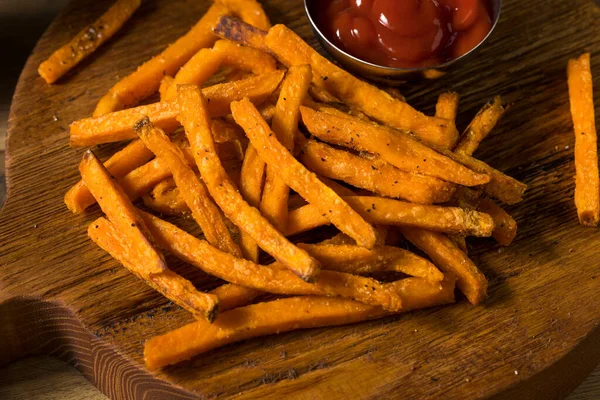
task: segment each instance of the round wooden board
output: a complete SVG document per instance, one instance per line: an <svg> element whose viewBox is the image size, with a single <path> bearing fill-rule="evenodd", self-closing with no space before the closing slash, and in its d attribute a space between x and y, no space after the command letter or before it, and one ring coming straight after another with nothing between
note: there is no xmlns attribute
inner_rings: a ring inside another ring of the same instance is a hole
<svg viewBox="0 0 600 400"><path fill-rule="evenodd" d="M492 95L503 94L515 102L506 117L476 156L530 185L524 202L508 209L519 221L520 232L515 244L505 250L490 240L474 240L472 255L490 281L489 299L480 307L472 307L461 298L456 305L342 327L301 331L257 339L219 349L153 375L144 370L142 356L144 340L187 323L192 319L132 276L86 238L86 227L100 212L97 206L81 217L70 214L62 202L63 193L78 179L77 165L83 152L68 147L68 123L90 115L98 99L119 79L188 30L209 5L205 0L148 0L119 34L57 84L49 87L36 74L38 63L102 12L109 2L74 0L45 32L25 66L15 93L9 122L7 167L8 201L0 216L0 366L31 354L47 354L69 361L110 398L303 398L441 398L464 399L487 397L560 398L574 388L600 359L600 277L597 249L600 245L599 231L579 226L573 203L573 134L569 111L565 70L567 59L584 51L592 51L596 88L600 86L600 11L591 0L506 0L499 26L477 59L467 67L438 81L413 84L402 89L411 104L431 114L438 94L451 88L462 95L459 123L461 128ZM301 1L267 0L264 6L273 23L285 23L317 47L305 17ZM176 268L204 289L216 283L181 264ZM107 145L97 151L104 158L116 147Z"/></svg>

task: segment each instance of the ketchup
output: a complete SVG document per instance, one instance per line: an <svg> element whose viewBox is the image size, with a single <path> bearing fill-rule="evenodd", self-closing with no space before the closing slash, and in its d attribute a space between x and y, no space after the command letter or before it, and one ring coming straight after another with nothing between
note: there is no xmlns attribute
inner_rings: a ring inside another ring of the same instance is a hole
<svg viewBox="0 0 600 400"><path fill-rule="evenodd" d="M440 64L463 55L478 45L490 31L492 26L488 0L330 0L317 2L325 9L319 10L317 22L323 33L339 47L350 54L369 62L379 65L402 68L428 67Z"/></svg>

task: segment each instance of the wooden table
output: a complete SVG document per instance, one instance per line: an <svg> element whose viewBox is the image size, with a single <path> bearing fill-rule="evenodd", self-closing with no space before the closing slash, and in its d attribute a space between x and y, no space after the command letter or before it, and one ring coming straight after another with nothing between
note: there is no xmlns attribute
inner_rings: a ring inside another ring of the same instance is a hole
<svg viewBox="0 0 600 400"><path fill-rule="evenodd" d="M31 48L47 24L67 0L30 0L25 2L17 0L1 0L0 5L0 15L4 16L0 28L9 48L10 59L3 63L5 80L0 83L0 205L5 198L4 178L4 136L8 111L13 88L21 68ZM103 395L77 372L73 367L55 359L44 357L24 359L0 371L0 399L106 399ZM568 397L569 400L600 399L600 366L590 376L577 390ZM20 40L10 40L11 36Z"/></svg>

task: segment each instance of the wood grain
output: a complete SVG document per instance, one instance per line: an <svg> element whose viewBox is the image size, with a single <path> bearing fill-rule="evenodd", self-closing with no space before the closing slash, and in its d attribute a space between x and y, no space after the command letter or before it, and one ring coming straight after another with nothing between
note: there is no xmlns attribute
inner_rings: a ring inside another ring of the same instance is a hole
<svg viewBox="0 0 600 400"><path fill-rule="evenodd" d="M76 166L83 152L68 148L68 122L91 114L95 103L113 83L187 30L207 7L206 1L147 1L122 31L56 86L46 86L36 73L37 65L57 46L99 15L106 5L89 0L72 2L43 35L29 59L17 87L10 115L7 149L8 202L0 215L0 364L4 365L28 355L47 354L69 361L109 398L205 398L218 397L259 398L462 398L499 397L559 398L570 392L600 360L599 275L595 251L600 243L598 230L579 227L573 203L573 137L569 113L565 73L566 59L587 50L592 52L596 87L600 87L600 13L592 0L558 0L506 1L500 24L475 62L440 81L419 83L403 89L411 103L432 114L437 95L448 88L462 93L459 124L462 128L479 107L494 94L507 95L515 104L493 135L484 142L477 156L530 185L524 203L509 208L521 226L515 245L503 250L489 240L476 240L472 254L490 280L490 296L482 307L471 307L463 300L458 305L344 327L287 333L228 346L153 375L143 370L142 347L145 339L191 321L189 315L170 304L125 271L86 238L86 225L101 214L96 207L83 216L71 216L62 203L63 192L78 179ZM269 0L264 5L273 22L287 24L316 46L299 1ZM171 260L172 266L203 289L215 286L215 281ZM112 145L96 149L103 158L116 148Z"/></svg>

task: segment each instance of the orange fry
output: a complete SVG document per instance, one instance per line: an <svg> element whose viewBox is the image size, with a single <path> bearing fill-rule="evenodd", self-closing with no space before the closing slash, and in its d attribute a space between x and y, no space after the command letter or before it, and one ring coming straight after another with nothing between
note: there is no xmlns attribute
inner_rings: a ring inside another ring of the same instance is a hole
<svg viewBox="0 0 600 400"><path fill-rule="evenodd" d="M408 203L396 200L365 196L342 197L351 207L369 222L373 224L405 226L418 227L441 232L458 233L469 235L486 237L491 236L494 226L492 218L488 215L475 211L466 210L456 207L446 207ZM321 226L329 224L328 218L313 204L309 204L289 213L287 234L289 236Z"/></svg>
<svg viewBox="0 0 600 400"><path fill-rule="evenodd" d="M270 22L265 12L259 2L255 0L216 0L216 2L225 6L242 19L246 23L261 30L268 30L271 26Z"/></svg>
<svg viewBox="0 0 600 400"><path fill-rule="evenodd" d="M465 131L453 152L457 152L471 156L478 147L482 140L485 139L498 122L506 110L503 99L499 96L495 96L493 101L485 105L474 118Z"/></svg>
<svg viewBox="0 0 600 400"><path fill-rule="evenodd" d="M196 319L206 319L211 323L216 315L219 299L216 295L199 292L192 283L167 268L162 272L151 274L147 269L147 265L143 255L136 252L128 246L126 240L106 218L99 218L88 227L88 235L92 240L116 259L131 272L144 281L150 286L167 298L191 313Z"/></svg>
<svg viewBox="0 0 600 400"><path fill-rule="evenodd" d="M153 239L141 217L124 192L116 183L113 178L102 164L89 149L84 155L79 167L83 181L97 201L104 213L123 237L129 251L145 256L144 264L150 274L159 274L167 269L163 255L153 246Z"/></svg>
<svg viewBox="0 0 600 400"><path fill-rule="evenodd" d="M46 60L39 65L38 72L43 79L49 84L53 83L92 53L101 45L108 40L118 31L140 6L142 0L117 0L109 9L92 24L88 26L81 31L70 41L57 50Z"/></svg>
<svg viewBox="0 0 600 400"><path fill-rule="evenodd" d="M84 147L136 138L136 134L133 130L133 125L143 117L148 116L154 125L167 132L173 132L179 125L176 116L178 111L176 106L171 102L159 102L153 104L141 106L96 117L82 119L74 122L70 126L70 146L75 147ZM248 96L255 104L261 104L274 92L285 74L281 71L274 72L238 81L216 85L202 89L202 93L208 102L207 106L209 114L213 117L223 116L230 113L230 103Z"/></svg>
<svg viewBox="0 0 600 400"><path fill-rule="evenodd" d="M359 275L367 275L375 272L386 271L395 271L422 278L432 281L443 281L443 274L431 262L408 251L400 248L388 246L378 246L370 250L351 244L336 245L332 244L301 244L297 245L304 249L312 256L321 262L323 269Z"/></svg>
<svg viewBox="0 0 600 400"><path fill-rule="evenodd" d="M209 293L216 295L219 299L219 311L223 312L247 305L263 293L257 290L233 284L224 284L214 289Z"/></svg>
<svg viewBox="0 0 600 400"><path fill-rule="evenodd" d="M324 143L311 140L307 140L300 153L299 159L307 168L320 175L343 181L353 186L362 188L384 196L404 199L410 202L425 204L440 203L447 202L452 194L453 185L449 183L436 178L403 171L380 159L370 160L339 149L334 148Z"/></svg>
<svg viewBox="0 0 600 400"><path fill-rule="evenodd" d="M272 123L272 129L280 143L284 146L293 154L296 134L298 130L299 114L299 108L307 94L312 77L311 68L307 65L293 67L289 69L283 82ZM264 191L260 205L261 212L279 231L285 231L287 222L289 187L279 176L279 167L271 166L267 167Z"/></svg>
<svg viewBox="0 0 600 400"><path fill-rule="evenodd" d="M240 192L248 204L253 207L258 208L260 204L260 200L263 189L263 181L265 169L265 163L259 156L252 144L248 144L242 167L240 181ZM240 236L240 244L245 258L254 262L258 262L259 254L259 248L255 241L249 234L242 232Z"/></svg>
<svg viewBox="0 0 600 400"><path fill-rule="evenodd" d="M482 174L478 174L442 155L407 135L376 124L364 121L348 116L317 111L307 107L301 107L302 119L310 133L322 140L329 143L379 155L384 160L402 170L431 176L466 186L482 185L488 182L489 178Z"/></svg>
<svg viewBox="0 0 600 400"><path fill-rule="evenodd" d="M503 209L490 199L484 198L479 202L478 210L491 216L494 221L494 229L492 233L493 238L499 243L504 246L510 245L516 236L517 232L517 222Z"/></svg>
<svg viewBox="0 0 600 400"><path fill-rule="evenodd" d="M274 264L267 266L259 265L250 261L238 258L218 250L207 243L150 214L144 213L144 219L156 237L160 246L176 256L210 274L232 283L239 284L266 292L287 295L314 295L337 296L352 298L367 304L378 305L388 310L397 310L401 305L401 300L393 285L380 283L373 279L332 271L322 271L316 283L308 283L301 279L287 268Z"/></svg>
<svg viewBox="0 0 600 400"><path fill-rule="evenodd" d="M229 13L229 9L220 4L213 4L204 15L188 33L169 46L161 53L143 64L135 71L115 84L99 102L94 112L95 117L134 106L157 91L164 75L173 76L181 66L187 62L194 54L202 48L211 46L218 38L212 33L211 29L218 21L220 17Z"/></svg>
<svg viewBox="0 0 600 400"><path fill-rule="evenodd" d="M595 117L593 97L593 83L590 62L590 53L585 53L577 59L570 59L568 65L568 80L570 104L575 136L575 168L576 172L575 193L575 203L580 223L587 226L597 226L600 219L600 181L598 165L597 142L597 134L595 124Z"/></svg>
<svg viewBox="0 0 600 400"><path fill-rule="evenodd" d="M115 179L119 180L135 169L145 164L153 155L151 151L147 149L141 141L136 139L108 159L104 164L106 168ZM64 202L72 213L82 213L86 208L95 203L95 199L82 181L78 181L65 195Z"/></svg>
<svg viewBox="0 0 600 400"><path fill-rule="evenodd" d="M450 120L455 120L457 115L458 107L460 98L457 92L445 92L440 95L436 104L436 117L438 117Z"/></svg>
<svg viewBox="0 0 600 400"><path fill-rule="evenodd" d="M332 190L318 179L315 174L307 170L276 138L266 122L262 118L260 114L248 99L231 104L232 114L237 123L241 126L263 160L270 166L277 169L278 173L288 186L294 190L310 203L315 205L336 227L354 239L362 247L370 248L374 246L376 239L374 229Z"/></svg>
<svg viewBox="0 0 600 400"><path fill-rule="evenodd" d="M207 113L205 100L201 92L195 85L179 86L178 99L180 111L178 117L184 127L199 169L212 197L230 220L243 231L249 234L258 244L263 249L284 265L291 269L299 276L308 281L314 280L318 274L320 267L317 261L312 258L304 251L292 244L263 217L257 209L249 205L242 197L223 168L215 151L214 144L210 128L211 121Z"/></svg>
<svg viewBox="0 0 600 400"><path fill-rule="evenodd" d="M305 296L282 299L251 305L220 314L217 320L212 325L200 321L187 325L147 341L144 350L144 357L147 368L153 370L183 361L218 347L256 337L300 329L349 324L385 316L387 312L378 307L369 306L352 300L322 297L312 297ZM397 312L406 312L411 310L431 307L454 302L454 281L450 278L444 281L442 288L419 278L407 278L396 283L403 299L403 307Z"/></svg>
<svg viewBox="0 0 600 400"><path fill-rule="evenodd" d="M160 128L154 128L147 117L137 122L134 128L146 146L159 158L165 161L172 174L178 188L188 206L192 212L192 215L201 228L208 242L221 250L241 257L241 251L233 240L220 212L210 197L204 183L198 179L188 164L183 151L173 144Z"/></svg>
<svg viewBox="0 0 600 400"><path fill-rule="evenodd" d="M472 304L477 305L484 299L487 293L488 284L487 280L465 253L460 250L449 238L442 234L421 229L404 227L400 229L405 238L428 255L437 267L441 269L443 273L450 272L456 275L457 281L457 286L465 295Z"/></svg>

